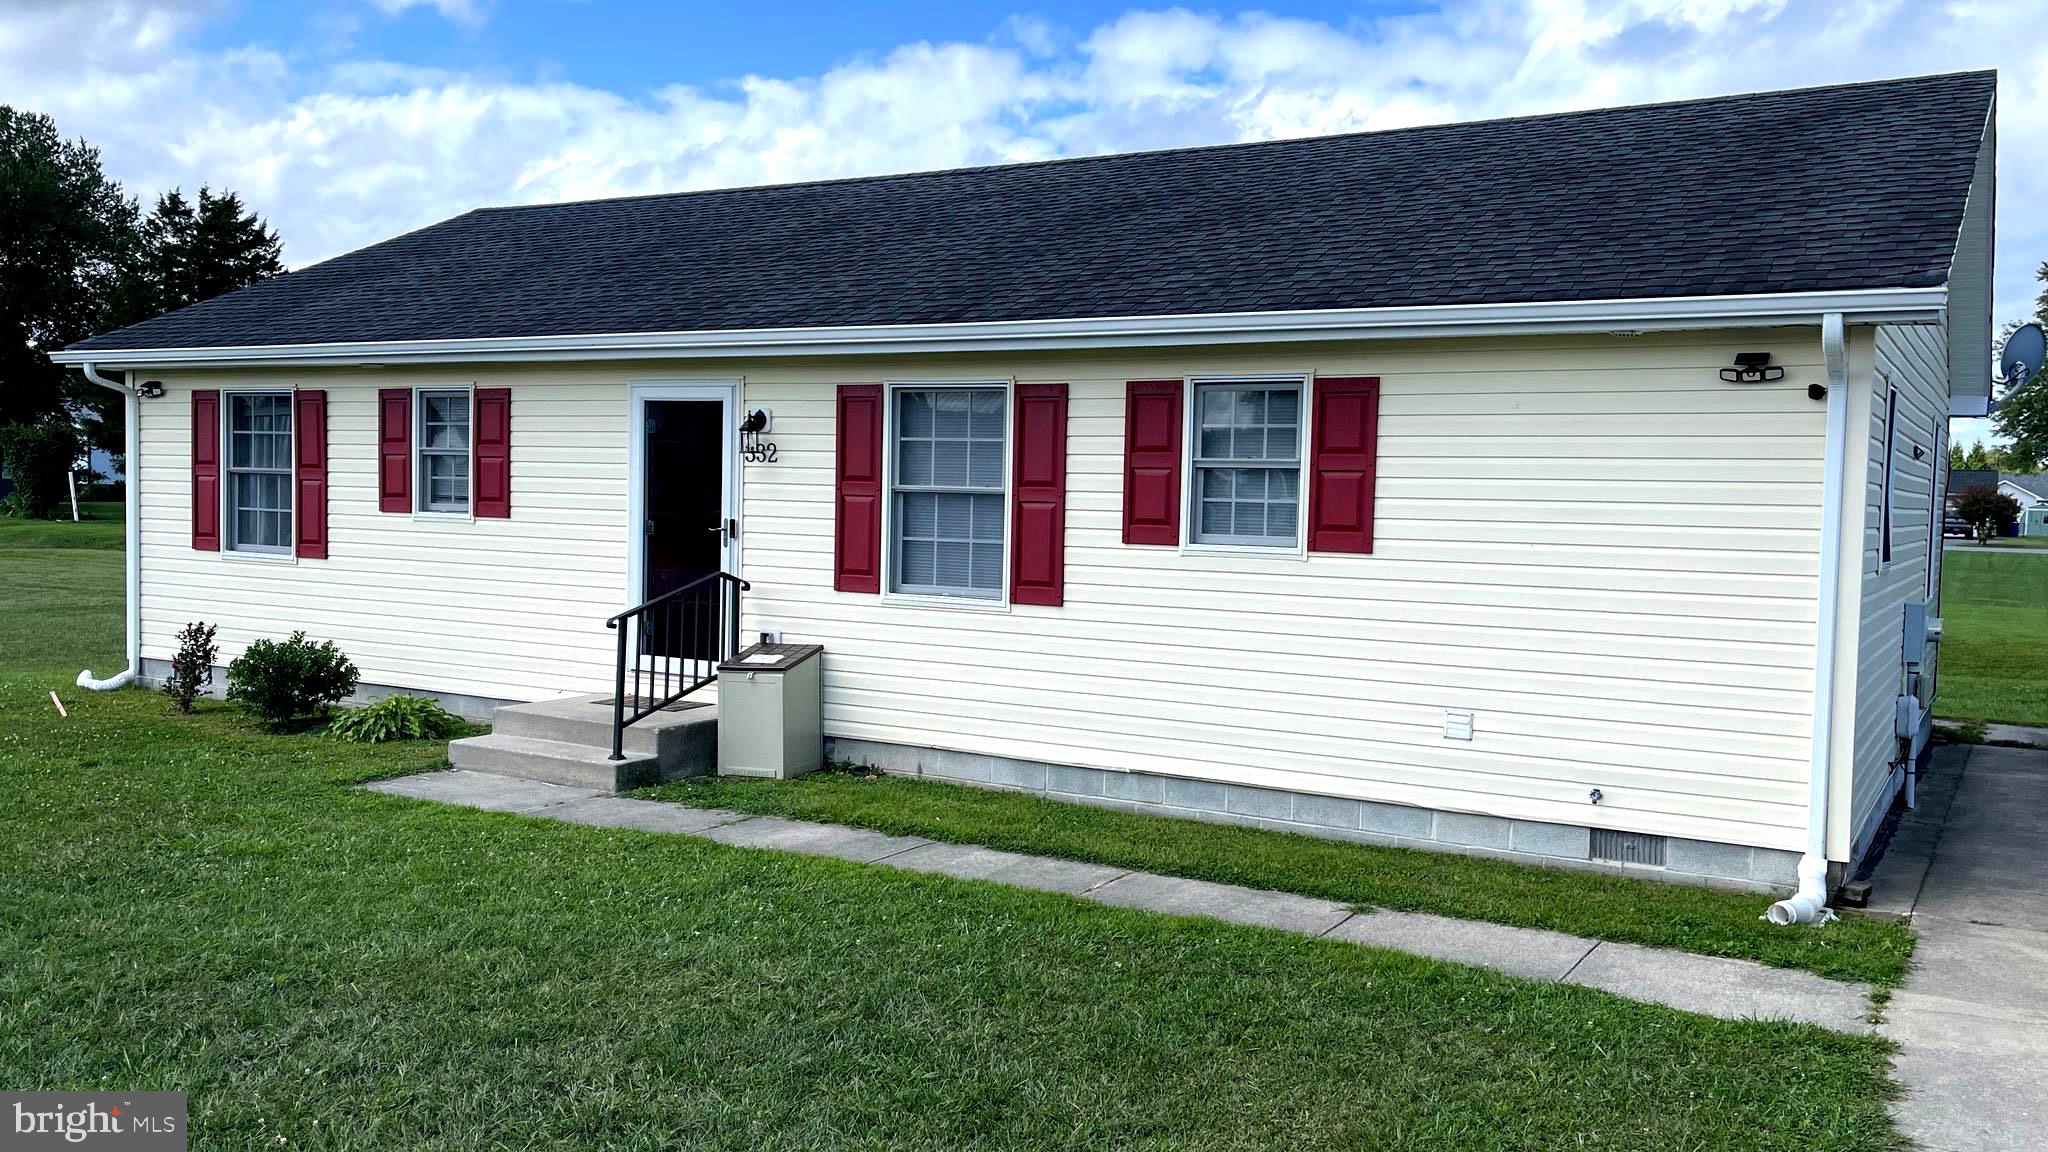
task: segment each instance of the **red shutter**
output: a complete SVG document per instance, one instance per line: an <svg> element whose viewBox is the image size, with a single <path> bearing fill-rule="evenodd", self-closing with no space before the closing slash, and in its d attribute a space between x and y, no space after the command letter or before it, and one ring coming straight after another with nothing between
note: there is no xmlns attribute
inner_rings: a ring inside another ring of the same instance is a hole
<svg viewBox="0 0 2048 1152"><path fill-rule="evenodd" d="M473 476L474 484L473 515L480 518L510 518L510 388L479 388L474 391L473 436L474 447Z"/></svg>
<svg viewBox="0 0 2048 1152"><path fill-rule="evenodd" d="M1068 387L1065 383L1021 384L1015 386L1012 513L1011 600L1018 604L1058 606L1063 603L1067 399Z"/></svg>
<svg viewBox="0 0 2048 1152"><path fill-rule="evenodd" d="M220 547L220 517L222 503L220 485L220 450L221 432L220 395L218 390L194 390L191 395L191 546L196 550L218 551Z"/></svg>
<svg viewBox="0 0 2048 1152"><path fill-rule="evenodd" d="M327 557L327 437L325 393L321 390L298 390L293 395L297 534L295 542L295 555L301 558L321 559Z"/></svg>
<svg viewBox="0 0 2048 1152"><path fill-rule="evenodd" d="M884 389L880 384L839 386L837 404L837 441L835 515L835 590L850 592L880 593L880 578L883 424Z"/></svg>
<svg viewBox="0 0 2048 1152"><path fill-rule="evenodd" d="M1310 467L1308 548L1311 552L1371 553L1379 382L1377 377L1319 378L1313 382L1311 427L1313 446Z"/></svg>
<svg viewBox="0 0 2048 1152"><path fill-rule="evenodd" d="M1127 384L1125 434L1123 539L1126 544L1178 545L1180 541L1182 440L1183 430L1182 381L1132 381Z"/></svg>
<svg viewBox="0 0 2048 1152"><path fill-rule="evenodd" d="M385 388L378 392L378 476L380 511L406 513L412 511L411 486L411 412L412 390L407 388Z"/></svg>

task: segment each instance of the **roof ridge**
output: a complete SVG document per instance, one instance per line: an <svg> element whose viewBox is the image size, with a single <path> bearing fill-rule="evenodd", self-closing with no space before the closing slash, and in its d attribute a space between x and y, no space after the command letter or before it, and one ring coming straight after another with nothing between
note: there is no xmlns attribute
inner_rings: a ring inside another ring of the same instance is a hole
<svg viewBox="0 0 2048 1152"><path fill-rule="evenodd" d="M529 203L475 206L461 214L532 212L595 205L674 200L746 192L755 193L826 186L842 186L994 171L1039 169L1208 152L1245 151L1318 141L1331 141L1543 121L1552 121L1707 104L1736 104L1854 89L1877 89L1940 80L1993 79L1995 94L1996 67L1789 88L1505 116L1315 135L1191 145L936 168L758 184L749 184Z"/></svg>

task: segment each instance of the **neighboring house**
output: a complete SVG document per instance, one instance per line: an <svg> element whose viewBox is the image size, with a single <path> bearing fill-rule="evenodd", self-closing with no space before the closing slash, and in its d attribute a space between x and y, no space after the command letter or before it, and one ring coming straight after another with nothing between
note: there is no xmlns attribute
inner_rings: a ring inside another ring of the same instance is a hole
<svg viewBox="0 0 2048 1152"><path fill-rule="evenodd" d="M785 186L483 210L74 346L57 357L139 385L137 641L143 677L161 677L186 621L216 622L223 656L299 627L348 651L368 684L434 692L468 708L611 689L616 647L605 618L713 568L744 576L743 630L824 645L824 728L837 754L888 766L1308 830L1561 862L1660 858L1666 871L1745 884L1816 887L1858 860L1905 775L1894 715L1930 649L1901 641L1907 608L1936 598L1946 421L1988 403L1995 76L1977 73L1494 122ZM1762 353L1783 379L1736 384L1721 374Z"/></svg>
<svg viewBox="0 0 2048 1152"><path fill-rule="evenodd" d="M2008 474L1999 476L1997 483L1998 490L2015 499L2024 511L2048 500L2048 475L2018 475Z"/></svg>
<svg viewBox="0 0 2048 1152"><path fill-rule="evenodd" d="M2048 535L2048 474L2004 475L1998 483L1999 490L2015 499L2020 504L2020 513L2015 524L2018 535L2030 537Z"/></svg>

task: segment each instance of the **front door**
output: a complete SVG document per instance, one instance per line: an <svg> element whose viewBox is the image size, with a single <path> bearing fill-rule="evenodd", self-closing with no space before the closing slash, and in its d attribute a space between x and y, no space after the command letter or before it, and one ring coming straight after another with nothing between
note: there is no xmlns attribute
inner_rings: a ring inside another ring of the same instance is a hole
<svg viewBox="0 0 2048 1152"><path fill-rule="evenodd" d="M720 399L647 400L643 406L645 521L643 600L651 600L725 569L734 525L728 519L725 448L726 404ZM647 639L651 654L707 658L713 654L718 622L704 621L710 627L696 626L659 630Z"/></svg>

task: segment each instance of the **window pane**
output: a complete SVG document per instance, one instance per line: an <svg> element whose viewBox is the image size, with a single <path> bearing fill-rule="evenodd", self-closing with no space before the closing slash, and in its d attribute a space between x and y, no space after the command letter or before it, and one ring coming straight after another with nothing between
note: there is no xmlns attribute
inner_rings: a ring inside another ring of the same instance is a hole
<svg viewBox="0 0 2048 1152"><path fill-rule="evenodd" d="M1205 426L1228 426L1230 422L1231 394L1228 389L1204 389L1202 394L1201 423Z"/></svg>
<svg viewBox="0 0 2048 1152"><path fill-rule="evenodd" d="M1205 535L1229 535L1232 531L1231 505L1224 501L1203 501L1200 532Z"/></svg>
<svg viewBox="0 0 2048 1152"><path fill-rule="evenodd" d="M954 540L968 540L971 536L972 510L972 496L948 493L937 496L937 523L936 536L941 539Z"/></svg>
<svg viewBox="0 0 2048 1152"><path fill-rule="evenodd" d="M1201 496L1206 499L1227 498L1232 495L1232 470L1203 468L1199 470L1201 481L1200 486Z"/></svg>
<svg viewBox="0 0 2048 1152"><path fill-rule="evenodd" d="M901 399L900 424L899 432L901 436L929 438L933 432L933 418L930 405L929 393L904 392Z"/></svg>
<svg viewBox="0 0 2048 1152"><path fill-rule="evenodd" d="M1263 428L1239 428L1234 432L1231 456L1235 459L1265 459L1265 437Z"/></svg>
<svg viewBox="0 0 2048 1152"><path fill-rule="evenodd" d="M902 573L899 579L902 584L908 586L930 587L936 583L936 545L930 541L906 541L902 545Z"/></svg>
<svg viewBox="0 0 2048 1152"><path fill-rule="evenodd" d="M977 495L973 498L973 540L1000 543L1002 539L1003 523L1003 497L995 495Z"/></svg>
<svg viewBox="0 0 2048 1152"><path fill-rule="evenodd" d="M1266 528L1269 534L1276 537L1294 537L1298 529L1298 513L1296 503L1290 500L1285 502L1275 501L1267 504Z"/></svg>
<svg viewBox="0 0 2048 1152"><path fill-rule="evenodd" d="M972 547L972 588L1000 593L1002 583L1002 566L1004 549L1001 544L976 543Z"/></svg>
<svg viewBox="0 0 2048 1152"><path fill-rule="evenodd" d="M1234 527L1233 531L1235 535L1247 537L1259 537L1265 535L1265 506L1263 502L1247 501L1235 504Z"/></svg>
<svg viewBox="0 0 2048 1152"><path fill-rule="evenodd" d="M1198 454L1202 459L1218 459L1227 458L1231 451L1231 432L1227 429L1204 428L1200 434Z"/></svg>
<svg viewBox="0 0 2048 1152"><path fill-rule="evenodd" d="M1292 426L1268 428L1266 432L1266 459L1289 460L1298 458L1299 451L1298 428Z"/></svg>
<svg viewBox="0 0 2048 1152"><path fill-rule="evenodd" d="M969 480L972 486L983 488L1002 488L1003 445L1001 440L992 441L978 440L972 443L970 451Z"/></svg>
<svg viewBox="0 0 2048 1152"><path fill-rule="evenodd" d="M964 439L970 436L969 399L967 394L959 390L948 390L930 394L934 420L934 436L947 438Z"/></svg>
<svg viewBox="0 0 2048 1152"><path fill-rule="evenodd" d="M933 443L928 440L903 440L898 465L898 484L914 486L929 486L934 482Z"/></svg>
<svg viewBox="0 0 2048 1152"><path fill-rule="evenodd" d="M974 438L1000 440L1004 434L1003 411L1003 395L999 390L976 391L971 394L971 410L970 433Z"/></svg>
<svg viewBox="0 0 2048 1152"><path fill-rule="evenodd" d="M937 486L954 487L968 487L969 477L968 442L963 439L942 439L934 442L932 477L930 483Z"/></svg>
<svg viewBox="0 0 2048 1152"><path fill-rule="evenodd" d="M932 539L936 534L936 507L938 496L926 493L905 493L901 499L901 534L907 538Z"/></svg>
<svg viewBox="0 0 2048 1152"><path fill-rule="evenodd" d="M1267 423L1278 426L1296 426L1299 422L1299 389L1273 389L1267 391Z"/></svg>

